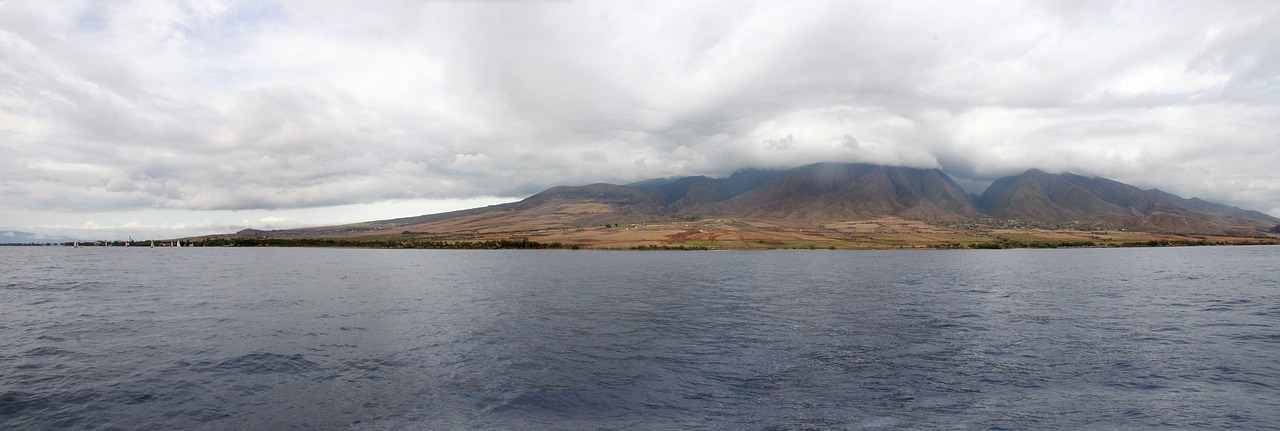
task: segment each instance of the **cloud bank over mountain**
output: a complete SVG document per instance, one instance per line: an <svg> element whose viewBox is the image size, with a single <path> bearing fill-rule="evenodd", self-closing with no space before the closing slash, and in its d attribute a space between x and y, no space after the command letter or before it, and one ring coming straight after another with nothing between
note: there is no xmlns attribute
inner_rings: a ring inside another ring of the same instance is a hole
<svg viewBox="0 0 1280 431"><path fill-rule="evenodd" d="M82 224L87 214L130 213L155 225L243 225L244 214L321 223L300 211L460 199L520 198L555 185L706 174L723 176L742 168L788 168L814 162L856 162L942 169L976 192L990 180L1032 169L1095 175L1280 215L1280 5L1267 1L1226 3L994 2L948 4L928 2L440 2L212 1L184 2L0 2L0 203L0 228ZM409 214L353 215L354 220Z"/></svg>

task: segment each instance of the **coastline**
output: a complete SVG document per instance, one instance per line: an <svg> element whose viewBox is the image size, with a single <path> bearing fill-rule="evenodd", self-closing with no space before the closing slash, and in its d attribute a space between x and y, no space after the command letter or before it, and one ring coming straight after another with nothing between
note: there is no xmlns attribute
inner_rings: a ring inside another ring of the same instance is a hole
<svg viewBox="0 0 1280 431"><path fill-rule="evenodd" d="M1108 226L1046 226L1007 221L983 224L914 220L885 216L871 219L840 221L771 220L712 218L696 220L617 223L590 226L555 224L513 226L497 225L479 229L445 229L429 232L372 224L279 231L244 231L240 233L164 239L64 242L59 245L131 247L168 247L178 245L182 247L323 247L409 249L589 249L612 250L740 250L819 249L837 250L1082 248L1244 245L1280 245L1280 234L1258 231L1196 233L1178 232L1151 232Z"/></svg>

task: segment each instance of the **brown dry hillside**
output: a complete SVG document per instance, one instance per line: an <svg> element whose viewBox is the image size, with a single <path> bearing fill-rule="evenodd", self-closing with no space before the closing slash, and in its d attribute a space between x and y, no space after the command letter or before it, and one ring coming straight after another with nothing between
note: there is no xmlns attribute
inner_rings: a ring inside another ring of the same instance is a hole
<svg viewBox="0 0 1280 431"><path fill-rule="evenodd" d="M599 184L555 187L518 202L439 214L314 228L274 231L246 231L231 236L262 238L334 238L391 241L475 241L516 238L600 248L683 245L729 248L823 248L948 247L988 243L1013 244L1111 244L1170 241L1180 243L1239 242L1275 242L1280 236L1270 232L1280 220L1266 214L1195 199L1186 199L1156 190L1145 190L1106 179L1033 171L995 181L976 202L940 170L856 164L816 164L785 171L745 170L726 178L692 177L650 180L626 185Z"/></svg>

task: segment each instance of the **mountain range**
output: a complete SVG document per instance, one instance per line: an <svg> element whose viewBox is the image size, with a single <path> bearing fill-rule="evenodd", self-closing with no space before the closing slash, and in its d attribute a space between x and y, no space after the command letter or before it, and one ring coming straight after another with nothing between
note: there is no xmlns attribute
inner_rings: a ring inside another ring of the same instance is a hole
<svg viewBox="0 0 1280 431"><path fill-rule="evenodd" d="M513 232L593 226L705 219L759 220L778 225L810 226L887 216L941 223L996 219L1052 228L1093 228L1188 234L1234 235L1245 236L1264 234L1280 226L1280 219L1263 213L1193 198L1187 199L1155 189L1146 190L1112 180L1066 173L1052 174L1033 169L1022 174L996 180L980 195L969 194L941 170L848 163L820 163L787 170L741 170L723 179L698 176L647 180L625 185L603 184L554 187L517 202L454 212L336 226L270 232L272 236L328 236L393 231L416 232ZM244 231L241 236L265 235L258 231Z"/></svg>

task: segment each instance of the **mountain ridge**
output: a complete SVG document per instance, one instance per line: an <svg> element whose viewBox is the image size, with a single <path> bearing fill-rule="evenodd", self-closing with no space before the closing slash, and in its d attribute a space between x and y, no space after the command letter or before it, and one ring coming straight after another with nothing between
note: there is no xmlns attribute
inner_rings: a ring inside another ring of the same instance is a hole
<svg viewBox="0 0 1280 431"><path fill-rule="evenodd" d="M1146 190L1105 178L1064 173L1052 174L1036 169L996 180L980 195L968 193L942 170L854 163L817 163L786 170L745 169L723 178L697 176L651 179L623 185L600 183L577 186L555 186L516 202L465 210L343 225L258 233L259 236L315 236L349 234L371 234L402 229L404 233L483 232L514 232L722 218L749 220L778 225L820 227L851 221L887 217L942 223L953 223L981 219L1015 220L1038 225L1110 228L1184 234L1249 235L1265 234L1280 224L1280 217L1194 198L1189 199L1155 189Z"/></svg>
<svg viewBox="0 0 1280 431"><path fill-rule="evenodd" d="M1024 219L1050 223L1069 223L1092 222L1113 224L1124 228L1187 233L1244 233L1254 231L1267 231L1280 221L1276 218L1263 213L1194 198L1185 198L1156 189L1144 190L1137 187L1101 177L1087 177L1069 173L1049 174L1034 168L1020 175L996 179L979 198L979 203L986 214L997 218Z"/></svg>

